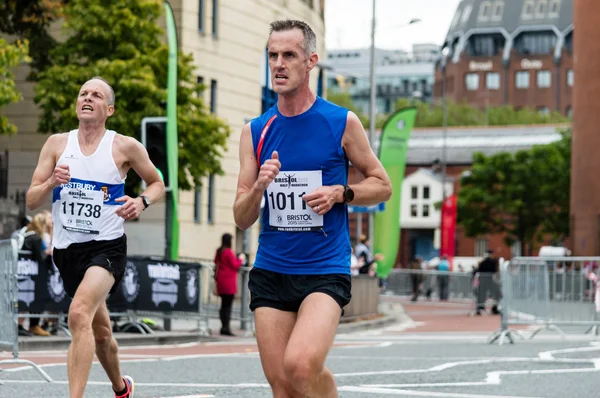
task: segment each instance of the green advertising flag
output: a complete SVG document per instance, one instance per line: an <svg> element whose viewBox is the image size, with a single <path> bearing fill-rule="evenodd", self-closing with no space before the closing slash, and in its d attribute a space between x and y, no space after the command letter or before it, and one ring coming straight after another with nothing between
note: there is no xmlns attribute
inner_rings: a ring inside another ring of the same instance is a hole
<svg viewBox="0 0 600 398"><path fill-rule="evenodd" d="M177 39L177 34L173 12L169 3L165 1L166 19L167 37L169 53L168 62L167 95L167 151L168 173L171 189L172 198L169 204L171 207L170 225L165 226L170 229L171 240L169 258L171 260L177 260L179 251L179 233L178 210L178 143L177 120L177 54L178 50Z"/></svg>
<svg viewBox="0 0 600 398"><path fill-rule="evenodd" d="M385 123L381 131L379 150L379 158L390 178L393 192L391 198L385 205L384 211L375 213L374 222L374 235L373 240L374 254L382 254L385 258L377 263L377 272L380 277L384 278L388 276L394 266L397 255L400 235L400 211L401 193L406 163L406 156L410 134L416 119L417 111L416 107L408 107L399 110L390 116Z"/></svg>

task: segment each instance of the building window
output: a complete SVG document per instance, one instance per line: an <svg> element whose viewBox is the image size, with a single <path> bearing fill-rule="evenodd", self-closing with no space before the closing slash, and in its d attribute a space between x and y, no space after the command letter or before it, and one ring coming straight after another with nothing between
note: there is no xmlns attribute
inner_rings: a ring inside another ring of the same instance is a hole
<svg viewBox="0 0 600 398"><path fill-rule="evenodd" d="M430 187L428 186L424 186L423 189L423 199L430 199Z"/></svg>
<svg viewBox="0 0 600 398"><path fill-rule="evenodd" d="M418 217L418 213L417 206L416 204L412 204L411 207L411 217Z"/></svg>
<svg viewBox="0 0 600 398"><path fill-rule="evenodd" d="M550 71L547 70L537 71L537 84L538 88L547 88L551 87L552 80L552 76Z"/></svg>
<svg viewBox="0 0 600 398"><path fill-rule="evenodd" d="M503 16L504 8L504 1L500 0L497 0L494 4L494 11L492 17L492 21L501 21Z"/></svg>
<svg viewBox="0 0 600 398"><path fill-rule="evenodd" d="M500 87L500 77L499 73L494 72L490 72L486 74L486 85L487 89L492 90L498 90Z"/></svg>
<svg viewBox="0 0 600 398"><path fill-rule="evenodd" d="M411 186L411 199L417 199L418 197L418 187L416 186Z"/></svg>
<svg viewBox="0 0 600 398"><path fill-rule="evenodd" d="M573 32L572 32L568 34L566 39L565 40L565 46L570 54L573 54Z"/></svg>
<svg viewBox="0 0 600 398"><path fill-rule="evenodd" d="M217 90L217 81L213 79L211 81L210 106L210 112L214 114L216 113Z"/></svg>
<svg viewBox="0 0 600 398"><path fill-rule="evenodd" d="M571 119L572 117L572 107L570 106L568 106L566 110L566 113L567 117Z"/></svg>
<svg viewBox="0 0 600 398"><path fill-rule="evenodd" d="M476 35L471 36L468 40L466 49L469 55L473 56L492 57L497 55L504 46L505 40L502 35L494 34Z"/></svg>
<svg viewBox="0 0 600 398"><path fill-rule="evenodd" d="M199 17L198 26L198 30L200 33L204 33L205 25L204 27L205 15L205 7L204 0L199 0L199 11L198 15Z"/></svg>
<svg viewBox="0 0 600 398"><path fill-rule="evenodd" d="M402 89L404 93L408 93L409 91L409 80L406 80L406 79L402 81Z"/></svg>
<svg viewBox="0 0 600 398"><path fill-rule="evenodd" d="M208 192L208 209L207 220L209 224L213 224L214 222L214 201L215 189L214 184L215 186L214 176L212 173L209 177Z"/></svg>
<svg viewBox="0 0 600 398"><path fill-rule="evenodd" d="M550 114L550 108L546 106L540 106L542 107L538 107L538 112L540 115L549 116Z"/></svg>
<svg viewBox="0 0 600 398"><path fill-rule="evenodd" d="M572 70L568 70L567 73L567 83L569 87L573 87L574 83L574 71Z"/></svg>
<svg viewBox="0 0 600 398"><path fill-rule="evenodd" d="M200 184L196 184L194 192L194 222L196 223L200 223L201 221L201 188Z"/></svg>
<svg viewBox="0 0 600 398"><path fill-rule="evenodd" d="M478 90L479 86L479 75L476 73L469 73L465 75L465 82L467 90L471 91L475 91Z"/></svg>
<svg viewBox="0 0 600 398"><path fill-rule="evenodd" d="M561 0L551 0L550 4L549 9L548 17L553 18L558 18L560 13L560 10Z"/></svg>
<svg viewBox="0 0 600 398"><path fill-rule="evenodd" d="M429 217L430 211L429 213L429 208L430 208L429 204L424 204L422 210L422 216L425 217Z"/></svg>
<svg viewBox="0 0 600 398"><path fill-rule="evenodd" d="M532 19L533 17L535 6L535 0L526 0L524 3L521 16L521 19L526 20Z"/></svg>
<svg viewBox="0 0 600 398"><path fill-rule="evenodd" d="M477 238L475 242L475 253L474 253L476 257L484 257L488 249L488 243L487 239L479 238Z"/></svg>
<svg viewBox="0 0 600 398"><path fill-rule="evenodd" d="M6 149L4 152L0 152L0 198L8 198L8 152Z"/></svg>
<svg viewBox="0 0 600 398"><path fill-rule="evenodd" d="M213 4L212 26L212 36L216 38L218 34L218 0L213 0L212 4Z"/></svg>
<svg viewBox="0 0 600 398"><path fill-rule="evenodd" d="M197 76L197 85L196 93L197 97L202 97L204 92L204 78L201 76Z"/></svg>
<svg viewBox="0 0 600 398"><path fill-rule="evenodd" d="M548 0L538 0L536 12L536 18L545 18L548 7Z"/></svg>
<svg viewBox="0 0 600 398"><path fill-rule="evenodd" d="M478 21L480 21L484 22L489 20L490 19L491 9L491 2L489 1L483 1L480 6L479 10Z"/></svg>
<svg viewBox="0 0 600 398"><path fill-rule="evenodd" d="M461 19L461 24L465 24L469 20L472 10L472 4L471 6L470 4L466 6Z"/></svg>
<svg viewBox="0 0 600 398"><path fill-rule="evenodd" d="M529 83L530 73L527 71L520 71L516 72L516 80L515 85L517 89L525 89L529 88Z"/></svg>
<svg viewBox="0 0 600 398"><path fill-rule="evenodd" d="M557 41L557 37L555 33L551 31L547 31L545 32L529 32L520 34L514 41L514 48L519 54L528 55L533 55L552 54Z"/></svg>

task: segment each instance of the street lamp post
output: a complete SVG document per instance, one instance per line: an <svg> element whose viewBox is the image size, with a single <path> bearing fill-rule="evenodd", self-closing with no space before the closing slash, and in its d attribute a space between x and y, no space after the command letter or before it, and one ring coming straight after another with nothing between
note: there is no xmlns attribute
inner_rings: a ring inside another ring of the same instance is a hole
<svg viewBox="0 0 600 398"><path fill-rule="evenodd" d="M448 47L444 47L442 51L441 68L442 66L442 96L443 118L443 138L442 161L442 205L447 197L446 185L447 159L447 125L448 121L447 98L447 82L446 75L447 57L449 53Z"/></svg>
<svg viewBox="0 0 600 398"><path fill-rule="evenodd" d="M372 0L372 13L371 36L370 59L370 95L369 118L369 124L368 139L372 149L374 146L374 141L376 122L376 96L375 51L376 18L376 0ZM368 235L372 252L373 246L374 217L374 213L370 212L368 214ZM384 29L385 30L407 26L420 22L421 20L417 18L413 18L407 23ZM363 217L359 212L358 217Z"/></svg>

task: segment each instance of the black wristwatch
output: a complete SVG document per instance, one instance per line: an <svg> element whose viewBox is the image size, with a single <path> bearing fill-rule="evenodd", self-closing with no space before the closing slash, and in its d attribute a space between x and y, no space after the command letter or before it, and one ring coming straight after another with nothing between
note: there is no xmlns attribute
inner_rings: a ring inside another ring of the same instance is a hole
<svg viewBox="0 0 600 398"><path fill-rule="evenodd" d="M348 185L344 185L344 192L343 196L344 200L344 203L350 203L354 198L354 192Z"/></svg>
<svg viewBox="0 0 600 398"><path fill-rule="evenodd" d="M143 195L140 196L140 197L142 200L144 207L143 211L144 210L149 207L150 203L147 197Z"/></svg>

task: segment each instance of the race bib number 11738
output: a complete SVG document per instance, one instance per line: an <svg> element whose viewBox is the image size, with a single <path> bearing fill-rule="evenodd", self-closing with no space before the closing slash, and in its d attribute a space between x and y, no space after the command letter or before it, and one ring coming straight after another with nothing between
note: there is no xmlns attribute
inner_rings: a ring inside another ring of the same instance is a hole
<svg viewBox="0 0 600 398"><path fill-rule="evenodd" d="M316 213L310 208L302 198L305 195L322 186L322 173L320 169L315 171L282 171L267 188L267 203L269 210L269 223L272 229L283 231L318 231L322 229L323 225L323 216Z"/></svg>
<svg viewBox="0 0 600 398"><path fill-rule="evenodd" d="M104 195L102 191L85 190L74 188L65 188L61 190L60 198L61 202L60 213L60 217L63 228L70 231L91 234L99 234Z"/></svg>

